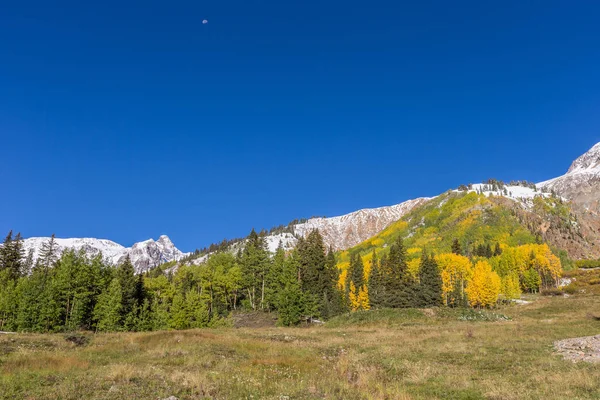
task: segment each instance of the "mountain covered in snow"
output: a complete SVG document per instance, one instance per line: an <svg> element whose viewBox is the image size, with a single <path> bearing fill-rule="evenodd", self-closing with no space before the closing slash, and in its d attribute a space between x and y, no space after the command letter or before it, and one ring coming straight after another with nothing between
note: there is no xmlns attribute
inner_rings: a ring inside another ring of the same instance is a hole
<svg viewBox="0 0 600 400"><path fill-rule="evenodd" d="M574 161L571 165L566 174L537 184L537 186L544 189L553 191L570 200L575 204L589 211L597 214L600 213L600 143L598 143L589 150Z"/></svg>
<svg viewBox="0 0 600 400"><path fill-rule="evenodd" d="M316 229L322 234L326 247L330 246L335 250L343 250L354 246L363 241L368 239L381 231L391 223L396 221L414 208L430 200L429 198L424 197L406 201L395 205L376 208L362 209L345 215L327 218L312 218L303 223L298 224L293 227L294 233L305 238L312 231Z"/></svg>
<svg viewBox="0 0 600 400"><path fill-rule="evenodd" d="M182 259L186 254L177 249L168 236L163 235L157 240L149 239L145 241L136 243L131 247L125 247L115 242L106 239L86 238L55 238L55 243L58 255L68 249L83 250L92 257L102 253L103 257L111 263L116 265L124 260L128 254L137 272L144 272L151 268L166 262ZM26 255L32 249L34 260L38 258L43 245L49 241L50 237L32 237L24 240L23 245Z"/></svg>

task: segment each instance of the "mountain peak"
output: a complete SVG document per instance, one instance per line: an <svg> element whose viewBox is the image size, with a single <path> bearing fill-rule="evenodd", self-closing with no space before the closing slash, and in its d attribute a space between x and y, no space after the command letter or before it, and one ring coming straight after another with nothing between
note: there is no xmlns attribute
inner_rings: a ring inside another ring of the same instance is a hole
<svg viewBox="0 0 600 400"><path fill-rule="evenodd" d="M600 142L595 144L592 148L582 155L575 160L570 167L567 173L588 172L592 172L592 170L598 170L600 173Z"/></svg>

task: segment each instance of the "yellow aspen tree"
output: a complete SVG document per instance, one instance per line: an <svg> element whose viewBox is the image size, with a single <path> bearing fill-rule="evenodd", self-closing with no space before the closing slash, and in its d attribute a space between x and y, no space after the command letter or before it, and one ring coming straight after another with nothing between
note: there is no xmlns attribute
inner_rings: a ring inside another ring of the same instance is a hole
<svg viewBox="0 0 600 400"><path fill-rule="evenodd" d="M465 289L467 283L471 278L473 274L473 267L471 262L468 257L451 253L444 253L435 257L442 277L442 292L443 300L445 305L452 305L457 299L454 298L458 288L458 295L464 297Z"/></svg>
<svg viewBox="0 0 600 400"><path fill-rule="evenodd" d="M354 282L350 282L349 293L348 295L349 297L350 306L352 311L356 311L360 306L359 297L359 293L357 293L357 290L355 284L354 286Z"/></svg>
<svg viewBox="0 0 600 400"><path fill-rule="evenodd" d="M509 300L514 299L519 299L521 295L521 289L518 274L512 273L502 278L502 285L501 292L504 296L504 298Z"/></svg>
<svg viewBox="0 0 600 400"><path fill-rule="evenodd" d="M501 288L501 280L498 274L492 270L491 265L486 261L481 260L477 262L474 268L473 276L466 289L465 290L468 297L469 303L472 307L490 307L496 304Z"/></svg>
<svg viewBox="0 0 600 400"><path fill-rule="evenodd" d="M357 301L358 309L369 310L370 308L367 285L363 285L360 289L358 293Z"/></svg>
<svg viewBox="0 0 600 400"><path fill-rule="evenodd" d="M420 260L419 258L415 258L413 259L408 261L407 264L407 268L412 277L416 279L417 278L419 273Z"/></svg>

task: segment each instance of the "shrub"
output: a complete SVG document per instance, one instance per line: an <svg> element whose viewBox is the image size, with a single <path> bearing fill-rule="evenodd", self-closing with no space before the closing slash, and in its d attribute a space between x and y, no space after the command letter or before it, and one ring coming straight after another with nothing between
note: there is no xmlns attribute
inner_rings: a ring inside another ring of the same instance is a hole
<svg viewBox="0 0 600 400"><path fill-rule="evenodd" d="M541 295L546 296L561 296L564 294L563 291L557 288L547 288L549 289L544 289L540 291Z"/></svg>
<svg viewBox="0 0 600 400"><path fill-rule="evenodd" d="M68 342L72 343L76 346L84 346L88 344L90 340L91 339L87 336L83 334L79 333L73 333L65 335L65 340Z"/></svg>

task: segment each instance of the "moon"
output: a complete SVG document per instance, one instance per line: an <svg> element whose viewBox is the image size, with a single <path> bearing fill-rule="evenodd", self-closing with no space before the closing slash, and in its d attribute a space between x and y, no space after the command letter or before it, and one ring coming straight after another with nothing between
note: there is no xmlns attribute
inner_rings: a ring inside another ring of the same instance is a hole
<svg viewBox="0 0 600 400"><path fill-rule="evenodd" d="M203 21L202 19L202 24L206 24L209 22L207 21L209 20L205 19Z"/></svg>

